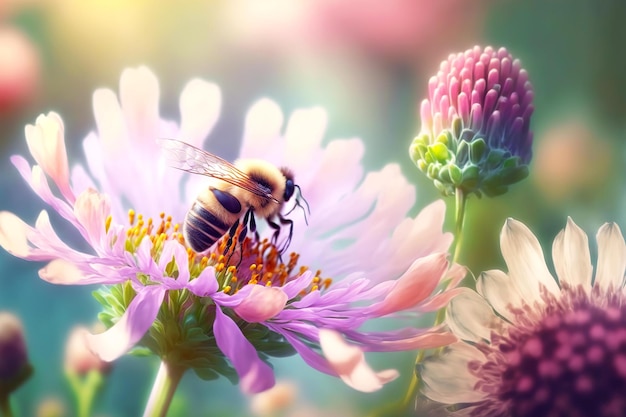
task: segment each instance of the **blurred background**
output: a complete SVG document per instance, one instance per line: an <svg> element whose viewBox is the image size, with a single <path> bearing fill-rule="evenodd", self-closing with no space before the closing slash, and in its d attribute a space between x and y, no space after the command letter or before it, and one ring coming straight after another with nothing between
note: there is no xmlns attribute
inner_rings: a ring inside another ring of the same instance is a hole
<svg viewBox="0 0 626 417"><path fill-rule="evenodd" d="M286 114L296 108L321 105L330 113L327 139L360 136L367 145L364 163L371 170L396 161L418 189L418 200L412 214L438 197L434 187L411 163L406 149L419 128L417 105L426 96L428 79L448 53L463 51L476 44L506 47L528 70L536 95L534 156L529 177L502 197L470 201L466 243L460 260L476 274L482 270L504 267L498 246L498 234L506 216L522 220L538 235L548 256L552 240L569 215L592 236L605 220L625 224L624 161L626 141L626 54L622 45L626 39L626 2L619 0L523 0L211 0L191 2L157 2L145 0L0 0L0 210L8 210L31 222L44 205L27 189L8 159L13 153L27 154L23 133L25 124L33 123L38 114L54 110L64 118L70 161L82 160L81 141L94 127L91 103L92 91L103 86L117 91L120 74L125 67L148 65L160 79L162 116L178 120L178 96L186 81L196 76L220 84L223 96L222 114L213 135L240 139L247 108L260 97L271 97L281 104ZM40 401L59 401L70 415L75 415L69 387L63 377L64 344L74 324L92 325L99 310L90 288L56 287L37 279L38 266L1 253L0 258L0 307L22 317L35 375L12 399L20 416L35 416ZM407 386L414 353L371 356L375 368L396 367L402 371L402 378L370 396L355 392L338 381L308 368L298 357L274 361L278 378L298 384L291 415L331 415L363 415L374 406L400 399ZM149 358L124 357L115 364L102 397L96 403L94 416L140 416L158 364ZM170 415L251 416L247 400L226 379L208 383L189 373L182 382ZM236 157L235 146L220 151L227 159ZM448 230L452 230L452 201L448 201L449 214Z"/></svg>

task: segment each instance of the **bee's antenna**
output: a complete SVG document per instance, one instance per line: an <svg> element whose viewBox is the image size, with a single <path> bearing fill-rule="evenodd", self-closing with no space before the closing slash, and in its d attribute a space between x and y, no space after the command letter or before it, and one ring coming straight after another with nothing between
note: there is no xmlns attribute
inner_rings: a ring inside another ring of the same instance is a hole
<svg viewBox="0 0 626 417"><path fill-rule="evenodd" d="M309 216L311 213L309 205L302 193L301 188L297 185L295 185L295 189L296 187L298 191L298 197L296 198L294 208L291 210L295 209L295 207L299 207L303 209L304 216L305 222L308 226L308 222L307 211ZM304 202L306 209L304 207L300 202L301 199Z"/></svg>

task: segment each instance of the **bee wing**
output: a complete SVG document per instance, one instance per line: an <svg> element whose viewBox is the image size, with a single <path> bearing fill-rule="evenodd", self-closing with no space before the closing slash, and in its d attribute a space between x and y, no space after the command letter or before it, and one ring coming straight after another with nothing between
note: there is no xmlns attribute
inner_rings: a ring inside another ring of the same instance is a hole
<svg viewBox="0 0 626 417"><path fill-rule="evenodd" d="M203 175L222 180L233 185L248 191L254 194L268 199L278 203L269 190L253 180L246 174L229 162L215 155L184 142L173 139L167 139L163 138L157 140L166 158L167 163L172 167L195 174Z"/></svg>

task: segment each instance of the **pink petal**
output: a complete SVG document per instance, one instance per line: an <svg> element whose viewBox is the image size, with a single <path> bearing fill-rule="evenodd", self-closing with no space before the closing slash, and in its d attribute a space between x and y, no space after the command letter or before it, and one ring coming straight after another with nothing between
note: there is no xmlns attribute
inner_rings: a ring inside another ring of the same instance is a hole
<svg viewBox="0 0 626 417"><path fill-rule="evenodd" d="M243 319L250 323L263 322L270 319L275 316L283 310L288 300L287 294L279 288L271 287L267 287L260 285L255 285L250 293L238 306L234 308L235 312Z"/></svg>
<svg viewBox="0 0 626 417"><path fill-rule="evenodd" d="M35 160L42 168L46 174L52 178L68 201L73 202L74 196L69 184L69 172L67 156L64 139L64 128L63 123L59 115L51 111L48 115L40 115L36 120L35 125L27 125L25 129L26 141L30 152Z"/></svg>
<svg viewBox="0 0 626 417"><path fill-rule="evenodd" d="M123 355L139 341L150 327L156 318L165 294L165 290L160 286L149 286L142 289L135 297L120 320L112 327L103 333L95 335L88 335L87 340L90 349L102 359L106 361L112 361Z"/></svg>
<svg viewBox="0 0 626 417"><path fill-rule="evenodd" d="M210 267L202 271L199 276L195 279L186 284L186 287L194 294L198 296L203 297L209 296L214 293L218 290L218 284L215 276L215 272L214 268Z"/></svg>
<svg viewBox="0 0 626 417"><path fill-rule="evenodd" d="M179 138L189 143L198 147L202 147L205 139L217 121L220 112L221 102L221 94L218 86L199 79L193 79L187 83L181 94L179 107L181 116L181 124Z"/></svg>
<svg viewBox="0 0 626 417"><path fill-rule="evenodd" d="M31 253L31 248L28 242L27 234L31 229L29 226L13 213L6 211L2 211L0 214L0 246L12 255L21 258L27 259Z"/></svg>
<svg viewBox="0 0 626 417"><path fill-rule="evenodd" d="M248 394L261 392L274 386L275 380L272 368L260 359L256 350L252 344L246 339L237 325L227 316L222 312L219 306L216 309L216 315L213 329L217 345L224 354L232 363L240 379L240 387L243 392Z"/></svg>
<svg viewBox="0 0 626 417"><path fill-rule="evenodd" d="M440 331L436 328L431 331L422 333L417 335L396 340L391 340L391 339L380 342L376 350L379 351L402 351L420 349L430 349L448 345L456 342L459 339L453 334L446 331Z"/></svg>
<svg viewBox="0 0 626 417"><path fill-rule="evenodd" d="M132 138L133 144L140 145L140 150L152 149L156 152L154 141L158 136L158 129L160 124L159 109L159 97L160 93L158 79L152 71L143 65L137 68L128 68L124 70L120 78L120 101L126 124L128 128L129 137Z"/></svg>
<svg viewBox="0 0 626 417"><path fill-rule="evenodd" d="M321 347L324 354L331 366L345 383L356 390L364 392L372 392L380 389L385 384L397 378L399 375L396 370L386 370L379 372L374 372L365 361L364 353L358 347L347 344L339 333L328 329L320 329L319 334Z"/></svg>
<svg viewBox="0 0 626 417"><path fill-rule="evenodd" d="M51 261L48 265L40 270L39 273L40 278L53 284L68 285L75 285L80 284L85 278L83 274L76 265L61 259L56 259Z"/></svg>
<svg viewBox="0 0 626 417"><path fill-rule="evenodd" d="M289 161L290 166L297 167L302 171L309 171L311 163L316 161L311 157L321 150L320 146L326 130L328 122L328 117L324 109L317 107L307 109L298 109L293 112L288 121L285 133L285 161Z"/></svg>
<svg viewBox="0 0 626 417"><path fill-rule="evenodd" d="M84 228L89 238L90 242L93 246L98 246L102 243L106 233L105 226L107 218L111 212L109 199L107 195L103 195L92 189L88 189L79 195L74 206L74 212L77 219Z"/></svg>
<svg viewBox="0 0 626 417"><path fill-rule="evenodd" d="M284 117L280 108L274 101L267 99L261 99L252 105L246 116L244 137L239 158L262 158L267 159L266 155L271 146L280 135L281 128L284 122Z"/></svg>
<svg viewBox="0 0 626 417"><path fill-rule="evenodd" d="M442 253L435 254L416 260L406 272L403 276L399 278L394 287L381 303L377 305L374 310L375 314L381 316L402 310L408 309L418 304L428 298L439 283L442 277L448 268L447 255Z"/></svg>

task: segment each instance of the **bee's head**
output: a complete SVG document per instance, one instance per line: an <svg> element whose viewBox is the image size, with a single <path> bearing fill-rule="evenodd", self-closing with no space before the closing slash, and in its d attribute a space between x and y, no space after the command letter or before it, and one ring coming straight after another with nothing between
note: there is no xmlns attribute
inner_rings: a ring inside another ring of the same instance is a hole
<svg viewBox="0 0 626 417"><path fill-rule="evenodd" d="M297 194L294 206L285 214L287 215L293 211L296 207L300 207L304 213L305 221L308 225L307 214L310 210L307 202L302 194L300 187L294 182L294 176L292 171L284 167L280 169L286 180L285 183L285 188L283 198L285 202L289 201L294 194L295 194L297 189ZM304 202L306 209L304 207L300 202Z"/></svg>
<svg viewBox="0 0 626 417"><path fill-rule="evenodd" d="M294 176L292 171L284 167L280 169L282 174L284 175L286 180L285 183L285 188L283 196L283 199L285 202L290 200L294 193L296 188L294 181Z"/></svg>

